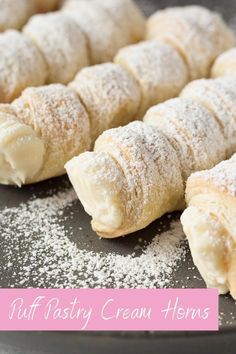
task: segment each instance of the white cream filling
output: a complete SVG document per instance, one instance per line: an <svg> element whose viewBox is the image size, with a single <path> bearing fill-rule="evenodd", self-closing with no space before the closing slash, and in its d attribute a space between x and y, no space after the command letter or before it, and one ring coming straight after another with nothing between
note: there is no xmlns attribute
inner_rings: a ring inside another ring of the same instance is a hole
<svg viewBox="0 0 236 354"><path fill-rule="evenodd" d="M120 200L118 194L114 193L114 189L109 178L106 177L106 174L98 173L101 166L96 164L96 153L92 153L88 152L72 159L65 166L66 169L71 182L85 210L92 218L92 225L95 230L101 232L108 232L112 229L119 228L123 221L123 214ZM105 160L102 169L106 169L106 164L109 160Z"/></svg>
<svg viewBox="0 0 236 354"><path fill-rule="evenodd" d="M221 294L229 292L227 259L227 242L229 242L229 235L225 229L215 216L194 206L189 206L184 212L181 217L181 220L185 234L187 235L194 263L197 267L208 287L217 288Z"/></svg>

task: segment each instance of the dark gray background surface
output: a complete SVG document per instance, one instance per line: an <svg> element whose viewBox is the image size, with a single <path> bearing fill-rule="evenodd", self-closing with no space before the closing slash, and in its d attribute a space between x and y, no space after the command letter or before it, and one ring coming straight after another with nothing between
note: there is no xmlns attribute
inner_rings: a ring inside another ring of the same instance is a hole
<svg viewBox="0 0 236 354"><path fill-rule="evenodd" d="M47 332L49 333L35 332L30 333L22 332L0 332L0 354L46 354L62 353L75 354L112 353L142 354L151 353L170 354L174 353L191 354L199 353L232 354L236 353L236 320L232 320L232 314L236 313L235 303L229 296L220 297L220 310L222 314L222 327L219 333L161 332L151 333L144 332L128 333L115 332L109 333L105 332L97 333L77 333L73 332L63 333ZM72 227L76 230L78 218L84 230L84 243L90 242L92 249L99 251L111 251L124 254L132 251L140 234L122 239L110 241L99 241L90 228L89 219L78 201L76 205L75 216ZM21 202L26 202L33 194L43 196L52 188L59 189L63 186L68 185L67 177L62 177L38 184L34 186L24 187L16 192L15 188L0 186L0 207L16 205ZM178 286L203 287L204 285L197 271L193 270L190 275L188 269L192 264L191 256L188 254L186 261L181 265L175 275L175 279L179 281ZM219 0L198 0L197 3L220 11L228 21L235 24L236 8L236 1L232 0L223 1ZM168 6L193 4L193 1L175 0L151 0L137 0L148 16L159 8ZM150 242L159 226L160 219L142 231L142 238L146 237ZM8 287L9 274L0 274L0 287ZM187 274L192 279L190 284L184 284ZM164 217L161 221L168 227L170 220ZM0 269L2 256L4 250L0 248ZM177 218L179 214L173 214L173 218ZM76 234L74 239L76 243Z"/></svg>

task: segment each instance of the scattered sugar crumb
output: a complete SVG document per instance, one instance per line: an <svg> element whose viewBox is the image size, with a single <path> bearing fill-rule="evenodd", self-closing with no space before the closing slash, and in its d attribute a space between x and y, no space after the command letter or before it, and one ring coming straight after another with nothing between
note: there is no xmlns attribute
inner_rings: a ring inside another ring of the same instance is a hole
<svg viewBox="0 0 236 354"><path fill-rule="evenodd" d="M64 213L77 199L75 194L71 189L65 192L61 192L55 195L40 199L34 199L13 208L6 208L0 212L0 238L3 251L2 265L5 276L9 274L8 284L4 286L15 287L26 287L87 288L103 287L124 288L161 288L171 286L170 281L173 271L177 269L179 262L185 258L186 246L184 235L179 221L172 221L170 230L154 237L151 243L143 247L139 245L139 256L132 254L126 256L115 253L102 253L80 249L70 239L71 230L65 227L65 220L73 218L73 214Z"/></svg>

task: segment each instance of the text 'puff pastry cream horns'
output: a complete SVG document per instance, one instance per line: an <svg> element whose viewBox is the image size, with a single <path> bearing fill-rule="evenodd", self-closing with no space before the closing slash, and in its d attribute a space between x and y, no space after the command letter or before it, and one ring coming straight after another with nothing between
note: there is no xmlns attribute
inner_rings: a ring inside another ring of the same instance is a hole
<svg viewBox="0 0 236 354"><path fill-rule="evenodd" d="M191 173L200 170L210 168L226 158L235 146L236 138L231 140L232 148L225 133L225 125L228 123L221 118L222 111L213 111L202 101L187 97L180 97L165 102L150 109L144 118L144 122L135 122L123 127L106 131L96 141L94 151L82 154L68 162L65 166L70 179L85 209L92 217L92 226L99 236L111 238L125 235L143 228L164 214L184 207L184 196L185 182ZM231 81L226 78L211 81L218 96L220 92L230 93L235 88ZM235 101L232 94L228 96L227 103L223 108L227 111ZM234 121L232 125L233 132L236 133L236 113L230 112ZM188 91L188 85L185 89L185 96Z"/></svg>
<svg viewBox="0 0 236 354"><path fill-rule="evenodd" d="M167 8L152 15L148 21L147 26L147 39L156 39L170 44L178 50L188 65L190 73L191 80L209 76L211 66L216 57L224 51L235 45L235 35L224 22L222 18L217 14L203 7L194 5L192 6Z"/></svg>
<svg viewBox="0 0 236 354"><path fill-rule="evenodd" d="M1 118L0 129L0 183L7 184L16 184L19 186L25 183L30 183L37 182L52 177L61 175L65 173L64 164L72 157L90 148L90 127L88 115L76 94L61 84L56 84L52 85L26 89L21 96L10 105L0 105Z"/></svg>
<svg viewBox="0 0 236 354"><path fill-rule="evenodd" d="M231 159L220 163L213 169L195 173L188 178L186 193L186 199L188 207L182 215L181 220L183 227L188 239L193 259L208 287L218 288L221 295L229 291L235 300L236 298L236 154Z"/></svg>

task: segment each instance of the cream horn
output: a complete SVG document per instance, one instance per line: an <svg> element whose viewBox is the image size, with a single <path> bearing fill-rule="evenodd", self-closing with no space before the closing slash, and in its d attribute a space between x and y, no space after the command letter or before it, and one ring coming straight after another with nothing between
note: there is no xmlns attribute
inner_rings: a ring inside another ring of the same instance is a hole
<svg viewBox="0 0 236 354"><path fill-rule="evenodd" d="M24 91L21 97L14 101L12 105L0 105L0 182L3 184L15 184L19 186L26 183L37 182L52 177L61 175L65 173L64 166L68 159L90 148L90 125L88 115L85 109L76 94L65 86L58 84L52 85L34 88L29 88Z"/></svg>
<svg viewBox="0 0 236 354"><path fill-rule="evenodd" d="M32 1L36 10L36 12L42 13L47 12L53 11L57 9L60 4L61 1L59 0L29 0Z"/></svg>
<svg viewBox="0 0 236 354"><path fill-rule="evenodd" d="M68 1L60 11L51 13L32 16L28 23L23 27L22 32L7 31L0 34L0 103L11 103L26 87L39 86L54 83L68 84L82 68L95 64L112 61L113 57L121 47L145 38L145 18L132 0L127 1L129 12L124 19L125 26L117 20L122 13L126 13L125 0L115 0L113 5L109 1L105 4L98 0L86 1L82 0L78 2ZM6 17L1 10L1 0L0 1L0 32L1 30L1 19ZM117 18L110 15L114 4L116 10ZM14 9L14 14L20 14L21 10ZM12 6L20 7L15 0ZM11 0L2 0L4 3Z"/></svg>
<svg viewBox="0 0 236 354"><path fill-rule="evenodd" d="M102 131L118 125L127 123L134 119L140 103L140 92L139 85L132 76L117 64L107 63L84 69L80 72L79 80L69 87L59 84L53 84L46 86L25 89L21 96L10 105L0 105L0 111L3 117L6 109L12 111L15 118L19 123L30 126L44 145L45 155L40 170L29 176L26 171L20 170L21 180L17 180L17 185L28 183L34 183L48 178L65 174L64 164L73 157L91 148L91 144ZM4 159L0 159L0 168L4 174L4 179L0 179L0 183L9 184L16 184L12 176L12 172L9 167L5 172L6 166ZM18 174L17 168L19 161L11 160L12 170ZM0 124L0 136L4 137L10 134ZM18 141L13 133L11 142L17 148ZM28 155L28 164L31 164L31 156Z"/></svg>
<svg viewBox="0 0 236 354"><path fill-rule="evenodd" d="M183 8L177 7L168 8L157 12L150 17L147 23L147 39L156 39L172 45L178 50L186 62L189 68L190 76L191 80L209 76L211 67L217 56L233 46L235 42L235 36L232 30L227 26L219 15L201 6L192 5Z"/></svg>
<svg viewBox="0 0 236 354"><path fill-rule="evenodd" d="M123 127L106 131L97 139L93 152L84 153L68 162L65 167L74 188L87 213L92 216L92 228L99 236L111 238L125 235L144 228L156 219L168 212L182 209L184 205L184 192L186 180L192 172L212 167L227 157L230 149L228 138L224 134L225 130L223 126L227 121L220 121L219 111L214 113L200 101L185 97L179 97L165 102L150 109L144 118L144 122L135 122ZM222 87L218 85L218 80L212 80L216 93L219 88L230 91L232 87L225 78ZM236 113L232 128L236 133ZM234 104L234 97L228 98L228 103ZM231 140L231 146L235 146L236 138ZM222 107L227 111L227 106Z"/></svg>
<svg viewBox="0 0 236 354"><path fill-rule="evenodd" d="M208 287L217 288L221 294L226 294L229 290L234 299L236 299L236 154L232 158L219 164L210 170L206 170L192 174L187 181L186 196L187 208L181 216L181 220L183 227L188 239L193 259L196 266L199 270Z"/></svg>

